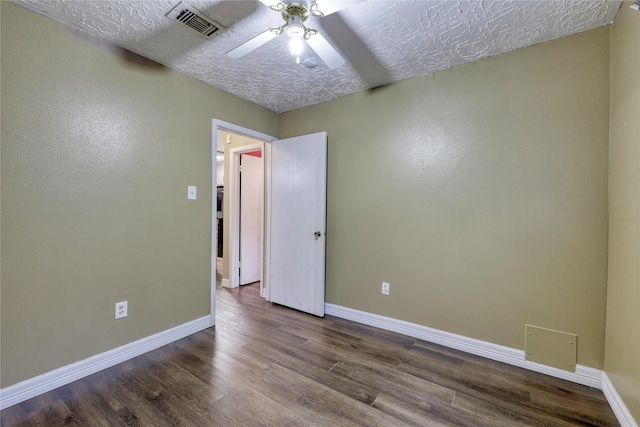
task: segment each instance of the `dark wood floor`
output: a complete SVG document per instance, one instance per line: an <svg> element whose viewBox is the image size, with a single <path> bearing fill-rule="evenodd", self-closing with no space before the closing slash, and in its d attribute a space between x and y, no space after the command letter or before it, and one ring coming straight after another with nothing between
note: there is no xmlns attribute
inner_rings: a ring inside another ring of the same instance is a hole
<svg viewBox="0 0 640 427"><path fill-rule="evenodd" d="M618 424L601 391L552 378L411 338L328 316L321 319L265 302L259 296L256 284L233 290L218 288L217 326L2 411L0 425L5 426L56 425L97 426L139 425L144 426L285 426L388 426L405 425L428 426L614 426Z"/></svg>

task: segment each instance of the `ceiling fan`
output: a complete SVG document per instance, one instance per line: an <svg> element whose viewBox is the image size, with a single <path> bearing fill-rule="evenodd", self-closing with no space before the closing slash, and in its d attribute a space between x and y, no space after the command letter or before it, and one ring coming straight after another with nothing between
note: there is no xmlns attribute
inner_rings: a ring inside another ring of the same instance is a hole
<svg viewBox="0 0 640 427"><path fill-rule="evenodd" d="M363 0L338 1L322 0L319 7L317 1L297 0L282 0L273 5L274 0L259 0L272 10L281 14L284 24L280 26L267 29L267 30L228 52L227 55L233 58L239 58L251 52L279 35L286 34L290 39L289 45L291 54L296 56L296 62L300 63L300 55L306 42L330 69L340 68L346 61L318 30L306 26L305 22L310 16L320 18L331 14Z"/></svg>

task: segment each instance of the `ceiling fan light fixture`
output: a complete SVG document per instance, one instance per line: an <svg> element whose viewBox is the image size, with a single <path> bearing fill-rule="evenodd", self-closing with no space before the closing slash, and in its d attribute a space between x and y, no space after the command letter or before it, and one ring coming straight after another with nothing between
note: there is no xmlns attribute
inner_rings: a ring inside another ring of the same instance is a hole
<svg viewBox="0 0 640 427"><path fill-rule="evenodd" d="M303 24L304 20L301 16L297 15L292 15L288 17L286 27L287 28L286 33L290 37L290 41L289 46L291 55L296 56L296 63L299 64L300 60L299 56L302 52L304 47L303 40L306 36L307 30Z"/></svg>
<svg viewBox="0 0 640 427"><path fill-rule="evenodd" d="M301 36L292 36L289 45L291 54L294 55L298 56L302 53L304 45L303 46L303 41Z"/></svg>
<svg viewBox="0 0 640 427"><path fill-rule="evenodd" d="M290 38L289 43L290 53L296 57L296 63L301 64L300 55L304 50L305 41L309 46L332 71L344 64L345 60L317 29L307 27L304 24L310 16L319 18L326 15L319 9L315 0L274 0L278 2L274 5L269 4L272 0L259 0L268 6L271 10L280 13L285 23L279 26L270 28L227 53L231 58L240 58L253 50L285 32ZM316 67L318 63L309 64L305 62L306 66L310 68ZM328 13L333 13L345 7L340 7ZM350 0L360 2L365 0Z"/></svg>
<svg viewBox="0 0 640 427"><path fill-rule="evenodd" d="M287 35L290 37L304 37L306 30L303 24L303 21L301 17L297 15L291 15L288 20L286 25L287 29Z"/></svg>

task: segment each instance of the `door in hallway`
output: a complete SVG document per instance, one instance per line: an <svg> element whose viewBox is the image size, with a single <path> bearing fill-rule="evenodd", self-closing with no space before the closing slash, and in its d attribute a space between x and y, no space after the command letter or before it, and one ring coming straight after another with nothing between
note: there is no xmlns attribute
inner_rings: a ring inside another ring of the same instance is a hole
<svg viewBox="0 0 640 427"><path fill-rule="evenodd" d="M240 187L240 219L239 257L240 265L239 286L259 281L261 277L262 257L261 247L262 243L263 181L263 167L261 151L249 153L242 153L241 158Z"/></svg>

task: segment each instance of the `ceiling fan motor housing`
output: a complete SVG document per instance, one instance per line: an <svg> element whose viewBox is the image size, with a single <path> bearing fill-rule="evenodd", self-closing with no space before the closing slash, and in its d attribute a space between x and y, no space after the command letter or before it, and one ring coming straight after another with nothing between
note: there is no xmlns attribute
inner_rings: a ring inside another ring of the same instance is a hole
<svg viewBox="0 0 640 427"><path fill-rule="evenodd" d="M289 21L290 17L295 16L300 17L303 22L308 18L309 14L308 8L304 4L296 3L290 3L286 5L286 8L282 12L282 17L285 21Z"/></svg>

